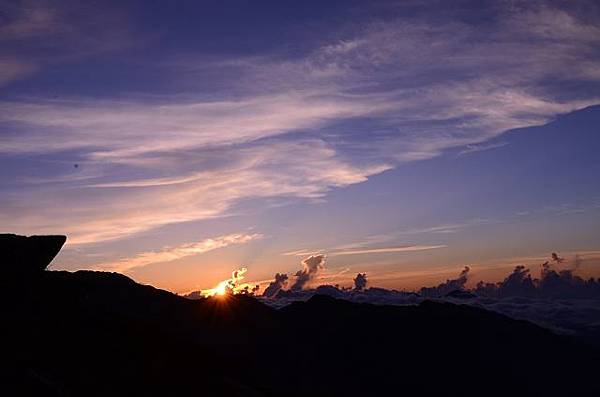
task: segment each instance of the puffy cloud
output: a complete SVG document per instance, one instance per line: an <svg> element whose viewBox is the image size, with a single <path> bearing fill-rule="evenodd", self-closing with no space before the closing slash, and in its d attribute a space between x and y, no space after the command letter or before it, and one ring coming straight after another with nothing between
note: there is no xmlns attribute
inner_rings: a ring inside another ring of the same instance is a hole
<svg viewBox="0 0 600 397"><path fill-rule="evenodd" d="M239 288L242 281L245 277L245 274L248 270L243 267L233 271L231 278L223 281L214 289L203 291L202 292L206 295L222 294L231 295L235 293L240 293L247 294L249 287L245 289Z"/></svg>
<svg viewBox="0 0 600 397"><path fill-rule="evenodd" d="M509 276L506 277L502 282L497 284L480 282L476 286L475 291L478 295L485 296L497 296L502 297L519 295L520 296L532 296L536 294L536 287L530 273L530 270L521 265L518 265Z"/></svg>
<svg viewBox="0 0 600 397"><path fill-rule="evenodd" d="M256 284L253 286L243 282L248 268L243 267L233 271L230 278L222 281L215 287L210 289L192 291L182 296L193 300L202 299L207 297L227 295L248 295L257 296L261 285Z"/></svg>
<svg viewBox="0 0 600 397"><path fill-rule="evenodd" d="M296 279L290 288L290 291L294 292L302 290L309 282L315 278L319 271L323 269L325 265L325 254L318 254L316 255L312 255L302 261L303 269L298 271L295 275Z"/></svg>
<svg viewBox="0 0 600 397"><path fill-rule="evenodd" d="M366 288L367 284L367 278L366 273L358 273L356 277L354 279L354 289L358 291L364 290Z"/></svg>
<svg viewBox="0 0 600 397"><path fill-rule="evenodd" d="M273 281L268 285L262 295L268 298L275 297L279 291L283 289L287 284L288 278L287 274L276 273Z"/></svg>
<svg viewBox="0 0 600 397"><path fill-rule="evenodd" d="M573 274L573 270L569 269L564 269L559 271L553 270L546 262L543 267L538 285L539 295L547 297L578 297L582 298L589 297L600 297L600 281L593 279L584 280L580 277Z"/></svg>
<svg viewBox="0 0 600 397"><path fill-rule="evenodd" d="M536 279L531 276L529 269L522 265L516 266L513 272L502 281L498 283L489 283L479 282L474 290L479 296L506 298L504 297L512 297L565 298L600 298L600 281L593 278L586 280L574 274L581 264L580 256L576 256L571 265L571 269L554 270L549 262L545 262L541 266L540 278ZM551 258L554 263L561 264L565 262L564 258L559 257L557 253L552 253Z"/></svg>
<svg viewBox="0 0 600 397"><path fill-rule="evenodd" d="M292 296L297 298L301 295L297 294L302 291L307 284L316 277L320 270L324 269L325 261L325 255L321 254L316 254L308 257L301 262L303 268L294 274L295 280L288 291L284 290L288 282L288 278L287 274L276 273L274 279L265 289L262 296L268 298L273 298L283 296Z"/></svg>
<svg viewBox="0 0 600 397"><path fill-rule="evenodd" d="M460 290L464 289L465 285L467 282L468 274L471 269L467 266L462 270L457 279L450 279L443 283L442 283L435 287L424 287L419 291L421 295L431 297L438 297L443 296L454 291Z"/></svg>
<svg viewBox="0 0 600 397"><path fill-rule="evenodd" d="M558 332L577 335L593 343L600 345L600 305L600 280L592 278L585 280L573 273L584 262L578 255L569 265L572 269L554 270L547 262L543 264L540 278L536 279L531 276L529 269L524 266L517 266L503 281L496 283L479 282L476 287L471 290L464 288L471 268L465 267L456 279L452 279L433 287L424 287L417 293L373 287L369 288L357 288L362 283L364 274L359 273L355 280L356 288L340 288L329 285L321 285L316 288L276 295L275 299L265 300L266 303L275 307L281 307L298 300L303 301L318 293L357 302L392 305L415 305L429 299L441 300L459 304L467 304L498 312L514 318L528 320ZM560 257L556 254L551 257Z"/></svg>

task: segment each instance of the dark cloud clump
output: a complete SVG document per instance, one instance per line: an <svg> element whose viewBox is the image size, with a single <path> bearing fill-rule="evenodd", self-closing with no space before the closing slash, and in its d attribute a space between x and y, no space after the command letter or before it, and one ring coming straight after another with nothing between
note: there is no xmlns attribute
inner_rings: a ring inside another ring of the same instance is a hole
<svg viewBox="0 0 600 397"><path fill-rule="evenodd" d="M497 297L520 296L528 297L537 295L535 283L530 274L530 270L519 264L501 283L485 283L481 280L474 289L475 293L480 296Z"/></svg>
<svg viewBox="0 0 600 397"><path fill-rule="evenodd" d="M356 277L354 279L354 289L358 291L361 291L365 289L367 285L367 278L366 273L358 273Z"/></svg>
<svg viewBox="0 0 600 397"><path fill-rule="evenodd" d="M267 287L263 293L263 296L268 298L275 297L279 291L283 289L287 284L288 278L287 274L283 274L277 273L274 279Z"/></svg>
<svg viewBox="0 0 600 397"><path fill-rule="evenodd" d="M446 295L454 291L458 291L463 290L467 281L470 267L466 266L465 267L456 279L450 279L443 283L442 283L435 287L425 287L421 288L419 292L421 296L430 297L441 297Z"/></svg>
<svg viewBox="0 0 600 397"><path fill-rule="evenodd" d="M600 299L600 281L593 278L586 280L574 274L580 264L580 260L577 256L573 263L573 268L560 270L553 269L550 261L543 263L539 279L535 279L530 275L530 270L521 265L515 267L512 273L499 283L489 283L479 282L473 292L480 296L497 298L518 297L553 298L585 298ZM561 264L565 260L552 252L552 263Z"/></svg>

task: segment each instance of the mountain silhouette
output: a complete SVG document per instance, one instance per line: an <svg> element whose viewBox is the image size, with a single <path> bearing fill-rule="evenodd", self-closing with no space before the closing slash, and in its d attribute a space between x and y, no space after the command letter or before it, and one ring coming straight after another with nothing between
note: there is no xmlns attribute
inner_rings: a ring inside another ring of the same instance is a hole
<svg viewBox="0 0 600 397"><path fill-rule="evenodd" d="M1 281L2 339L4 344L0 367L0 391L2 395L89 396L159 395L164 396L198 395L217 396L378 396L415 394L452 396L511 395L561 396L600 395L600 384L595 376L600 363L599 351L570 337L557 335L528 322L514 320L500 314L464 305L426 301L414 306L386 306L350 302L318 294L305 302L295 302L278 310L268 307L253 297L241 295L192 300L149 286L138 284L121 274L89 271L38 271L36 276L23 280L8 269Z"/></svg>

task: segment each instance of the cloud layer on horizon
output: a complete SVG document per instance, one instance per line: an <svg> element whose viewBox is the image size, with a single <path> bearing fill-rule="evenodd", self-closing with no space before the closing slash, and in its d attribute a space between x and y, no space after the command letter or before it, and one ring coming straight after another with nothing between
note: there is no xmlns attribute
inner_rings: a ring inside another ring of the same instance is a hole
<svg viewBox="0 0 600 397"><path fill-rule="evenodd" d="M400 291L376 287L368 287L368 278L366 273L358 273L354 280L354 287L342 287L326 284L302 290L283 290L287 277L279 274L260 298L263 302L277 308L285 306L295 301L304 301L317 294L326 295L355 302L389 305L415 305L427 300L437 300L470 305L498 312L517 319L527 320L561 333L574 334L600 345L600 279L592 278L586 279L577 275L585 261L597 264L598 252L591 256L587 255L585 260L578 255L571 261L565 261L557 255L553 254L550 260L542 264L542 270L539 278L531 278L528 266L518 266L501 281L494 283L481 281L473 288L466 288L470 267L465 267L456 278L447 280L435 286L420 288L417 292Z"/></svg>

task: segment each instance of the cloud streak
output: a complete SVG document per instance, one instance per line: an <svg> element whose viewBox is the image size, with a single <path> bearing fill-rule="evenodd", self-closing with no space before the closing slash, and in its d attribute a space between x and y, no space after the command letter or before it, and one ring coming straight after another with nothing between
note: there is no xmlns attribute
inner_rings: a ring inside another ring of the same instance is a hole
<svg viewBox="0 0 600 397"><path fill-rule="evenodd" d="M99 270L125 273L135 269L158 263L170 262L190 256L201 254L228 246L244 244L262 238L262 234L230 234L212 238L208 238L194 243L183 244L175 247L167 247L159 251L142 252L132 257L113 262L101 264L94 267Z"/></svg>
<svg viewBox="0 0 600 397"><path fill-rule="evenodd" d="M99 187L85 179L82 187L78 181L66 185L68 189L57 190L55 185L39 185L31 188L37 195L26 195L12 201L8 196L3 209L7 212L0 216L14 230L27 234L62 230L70 235L70 244L85 244L125 237L167 224L218 217L222 215L239 200L251 198L285 197L320 198L331 188L344 186L365 181L367 175L379 172L381 168L361 168L345 163L336 157L335 152L321 141L315 140L276 142L247 146L236 151L211 149L209 156L217 156L229 159L227 164L203 164L205 152L199 152L200 164L196 164L196 156L190 156L190 163L175 161L172 172L178 173L181 167L213 167L190 178L161 179L124 180L120 182L98 182ZM116 170L114 176L129 174L127 169ZM158 162L163 165L163 172L169 169L169 163ZM79 169L84 171L87 166L84 162ZM31 225L36 225L36 230L30 230ZM8 211L12 204L16 210Z"/></svg>
<svg viewBox="0 0 600 397"><path fill-rule="evenodd" d="M414 245L412 246L391 247L381 248L361 249L341 251L333 252L328 255L333 256L338 256L351 255L368 254L391 253L412 252L423 251L444 248L448 245Z"/></svg>

